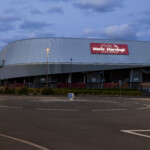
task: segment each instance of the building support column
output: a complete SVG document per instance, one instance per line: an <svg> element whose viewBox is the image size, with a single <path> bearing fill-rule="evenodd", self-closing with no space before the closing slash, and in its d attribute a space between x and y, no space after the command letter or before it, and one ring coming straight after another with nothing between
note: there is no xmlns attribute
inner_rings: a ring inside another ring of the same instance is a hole
<svg viewBox="0 0 150 150"><path fill-rule="evenodd" d="M130 73L130 88L132 88L133 76L133 66L132 69Z"/></svg>
<svg viewBox="0 0 150 150"><path fill-rule="evenodd" d="M26 79L24 78L23 84L25 85L26 83Z"/></svg>
<svg viewBox="0 0 150 150"><path fill-rule="evenodd" d="M86 74L84 74L83 77L83 83L86 83Z"/></svg>
<svg viewBox="0 0 150 150"><path fill-rule="evenodd" d="M68 74L68 82L70 85L71 81L71 74Z"/></svg>

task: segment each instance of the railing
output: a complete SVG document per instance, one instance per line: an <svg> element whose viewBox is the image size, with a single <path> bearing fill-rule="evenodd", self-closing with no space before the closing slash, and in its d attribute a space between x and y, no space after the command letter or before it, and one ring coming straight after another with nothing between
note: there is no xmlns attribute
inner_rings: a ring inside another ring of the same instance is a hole
<svg viewBox="0 0 150 150"><path fill-rule="evenodd" d="M10 86L15 88L18 87L22 87L26 86L22 83L14 83L16 84L11 84Z"/></svg>
<svg viewBox="0 0 150 150"><path fill-rule="evenodd" d="M59 83L58 85L57 83L57 88L71 88L69 87L76 88L86 88L86 84L84 83L71 83L73 84L65 83Z"/></svg>

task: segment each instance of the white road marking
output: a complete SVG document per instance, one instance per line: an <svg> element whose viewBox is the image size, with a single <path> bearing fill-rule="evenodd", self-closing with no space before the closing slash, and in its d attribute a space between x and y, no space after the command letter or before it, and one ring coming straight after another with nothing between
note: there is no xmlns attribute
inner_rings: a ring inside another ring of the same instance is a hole
<svg viewBox="0 0 150 150"><path fill-rule="evenodd" d="M36 110L45 111L80 111L77 109L48 109L40 108L36 108Z"/></svg>
<svg viewBox="0 0 150 150"><path fill-rule="evenodd" d="M26 144L32 147L34 147L40 150L51 150L49 149L44 147L33 143L28 141L17 138L10 136L2 134L0 134L0 136L6 138L17 141L18 142Z"/></svg>
<svg viewBox="0 0 150 150"><path fill-rule="evenodd" d="M79 102L89 102L94 103L92 102L103 103L121 103L122 102L117 102L113 101L113 102L112 101L104 100L88 100L82 99L84 100L79 99L75 99L72 101L68 100L70 99L58 100L50 100L45 99L41 100L33 100L36 102L43 102L48 103L53 102L51 103L56 102L62 102L66 103Z"/></svg>
<svg viewBox="0 0 150 150"><path fill-rule="evenodd" d="M138 104L140 103L134 102L130 102L129 103L134 104Z"/></svg>
<svg viewBox="0 0 150 150"><path fill-rule="evenodd" d="M139 133L136 132L150 132L150 130L121 130L121 132L125 132L126 133L135 135L145 137L150 139L150 136L148 135L143 134Z"/></svg>
<svg viewBox="0 0 150 150"><path fill-rule="evenodd" d="M3 105L0 105L1 108L5 108L14 109L24 109L21 107L16 107Z"/></svg>
<svg viewBox="0 0 150 150"><path fill-rule="evenodd" d="M99 111L126 111L128 109L95 109L91 111L96 111L94 112Z"/></svg>
<svg viewBox="0 0 150 150"><path fill-rule="evenodd" d="M143 105L147 107L135 108L139 110L149 109L150 107L150 105L144 104Z"/></svg>
<svg viewBox="0 0 150 150"><path fill-rule="evenodd" d="M138 104L140 103L134 102L132 103L134 104Z"/></svg>
<svg viewBox="0 0 150 150"><path fill-rule="evenodd" d="M44 100L33 100L36 102L44 102L48 103L51 102L68 102L70 100L58 100L54 99L56 100L43 99Z"/></svg>

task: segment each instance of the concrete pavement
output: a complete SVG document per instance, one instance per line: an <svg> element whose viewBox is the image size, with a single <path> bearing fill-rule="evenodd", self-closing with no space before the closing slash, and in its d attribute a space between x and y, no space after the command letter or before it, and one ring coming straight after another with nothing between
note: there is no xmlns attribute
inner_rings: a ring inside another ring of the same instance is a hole
<svg viewBox="0 0 150 150"><path fill-rule="evenodd" d="M25 150L29 149L36 150L71 150L125 150L129 149L136 150L149 150L150 148L148 135L150 135L150 119L150 103L149 99L113 97L89 96L82 96L76 97L74 101L69 101L66 97L52 96L0 96L0 149L5 150ZM147 137L142 136L123 132L121 131L123 130L134 132L133 130L138 130L137 133L146 135ZM140 130L144 130L145 132L140 133Z"/></svg>

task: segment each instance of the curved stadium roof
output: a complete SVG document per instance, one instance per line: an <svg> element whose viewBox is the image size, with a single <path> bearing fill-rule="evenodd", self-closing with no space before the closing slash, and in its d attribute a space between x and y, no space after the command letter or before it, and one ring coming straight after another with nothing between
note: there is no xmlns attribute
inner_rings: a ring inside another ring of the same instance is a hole
<svg viewBox="0 0 150 150"><path fill-rule="evenodd" d="M0 75L1 79L19 77L27 76L42 75L46 74L46 61L47 63L46 56L46 48L49 47L50 51L48 56L49 60L48 61L51 68L49 74L61 73L65 73L69 72L68 66L71 62L74 67L72 71L75 72L89 71L98 70L106 70L111 69L124 68L144 66L150 66L150 42L126 41L112 40L90 39L66 38L42 38L40 39L29 39L17 41L9 44L0 52L0 60L5 60L4 66L0 68ZM123 44L128 44L129 55L116 55L108 54L110 55L102 54L91 54L90 43L100 43ZM70 60L72 57L72 63Z"/></svg>

